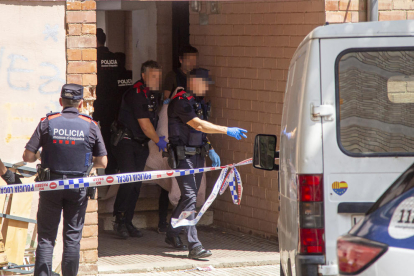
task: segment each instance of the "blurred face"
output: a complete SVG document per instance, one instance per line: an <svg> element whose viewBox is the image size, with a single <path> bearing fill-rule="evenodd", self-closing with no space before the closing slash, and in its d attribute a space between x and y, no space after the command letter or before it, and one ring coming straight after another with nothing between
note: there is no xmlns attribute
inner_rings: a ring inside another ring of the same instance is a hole
<svg viewBox="0 0 414 276"><path fill-rule="evenodd" d="M196 54L183 54L185 55L181 58L180 59L181 65L181 69L186 73L192 70L197 67L197 63L198 55Z"/></svg>
<svg viewBox="0 0 414 276"><path fill-rule="evenodd" d="M158 91L160 88L161 70L157 69L149 68L147 68L145 73L142 74L142 78L147 86L152 91Z"/></svg>
<svg viewBox="0 0 414 276"><path fill-rule="evenodd" d="M207 91L208 91L208 84L204 79L200 78L196 78L192 77L194 78L190 78L190 88L196 96L205 96Z"/></svg>

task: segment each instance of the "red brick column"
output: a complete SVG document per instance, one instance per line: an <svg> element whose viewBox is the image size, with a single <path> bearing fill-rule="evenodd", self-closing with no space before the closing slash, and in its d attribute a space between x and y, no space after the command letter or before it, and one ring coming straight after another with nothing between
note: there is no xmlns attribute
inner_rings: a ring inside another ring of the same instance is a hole
<svg viewBox="0 0 414 276"><path fill-rule="evenodd" d="M83 112L89 114L93 112L92 104L96 96L97 72L96 33L96 1L68 1L66 6L67 40L67 83L76 83L84 86L84 107ZM81 241L80 264L78 275L98 275L98 270L97 262L98 258L98 216L97 212L98 206L97 200L89 200L83 232L83 237Z"/></svg>
<svg viewBox="0 0 414 276"><path fill-rule="evenodd" d="M83 113L92 113L93 111L92 104L95 99L95 88L97 83L96 44L96 1L87 1L83 2L77 1L67 2L66 20L67 26L67 82L79 84L85 86L84 95L85 100Z"/></svg>

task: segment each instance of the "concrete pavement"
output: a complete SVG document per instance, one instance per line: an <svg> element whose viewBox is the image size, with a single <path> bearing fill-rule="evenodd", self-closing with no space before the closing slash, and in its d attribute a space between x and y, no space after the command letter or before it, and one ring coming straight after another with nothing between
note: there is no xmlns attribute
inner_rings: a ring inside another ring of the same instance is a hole
<svg viewBox="0 0 414 276"><path fill-rule="evenodd" d="M99 235L99 255L98 266L99 274L106 274L113 275L120 274L154 272L167 272L170 274L159 274L162 275L177 275L173 274L198 267L207 267L211 265L215 268L229 268L240 267L241 270L251 267L272 266L279 264L278 244L276 242L254 237L236 232L212 227L200 227L198 230L200 239L205 247L213 251L213 256L206 260L199 261L187 259L188 251L177 251L164 242L165 236L157 233L153 230L143 230L144 238L131 238L127 240L120 240L115 238L111 232L101 232ZM240 273L237 275L256 275ZM276 274L259 274L262 275L278 275ZM213 275L228 275L226 274L210 274ZM181 237L185 241L185 235ZM279 268L275 270L279 273ZM212 271L202 273L212 273Z"/></svg>
<svg viewBox="0 0 414 276"><path fill-rule="evenodd" d="M264 266L243 267L229 268L225 268L217 269L213 271L207 271L188 270L184 270L172 272L155 272L132 274L107 274L104 276L176 276L181 275L196 276L200 275L209 276L280 276L279 269L280 271L279 265L266 265Z"/></svg>

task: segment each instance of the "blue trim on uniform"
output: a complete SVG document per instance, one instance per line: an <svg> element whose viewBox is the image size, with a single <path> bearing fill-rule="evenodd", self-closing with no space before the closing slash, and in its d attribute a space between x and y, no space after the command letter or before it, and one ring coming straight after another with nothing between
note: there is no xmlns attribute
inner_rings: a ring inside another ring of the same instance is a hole
<svg viewBox="0 0 414 276"><path fill-rule="evenodd" d="M90 163L90 158L92 153L91 152L87 152L89 153L86 153L85 158L85 166L88 167Z"/></svg>
<svg viewBox="0 0 414 276"><path fill-rule="evenodd" d="M398 197L371 213L364 218L362 223L358 223L355 227L351 229L349 233L352 235L364 238L386 244L392 247L402 248L407 249L414 249L414 235L405 239L395 239L389 235L388 229L390 224L391 219L397 207L401 202L410 197L414 197L414 189L412 188Z"/></svg>

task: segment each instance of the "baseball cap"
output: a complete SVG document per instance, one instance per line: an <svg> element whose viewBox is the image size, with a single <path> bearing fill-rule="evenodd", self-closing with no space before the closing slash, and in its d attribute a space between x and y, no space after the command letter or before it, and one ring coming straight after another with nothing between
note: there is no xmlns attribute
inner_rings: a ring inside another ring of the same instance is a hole
<svg viewBox="0 0 414 276"><path fill-rule="evenodd" d="M214 83L210 77L209 72L209 70L202 68L197 68L195 69L194 69L189 73L190 77L201 78L207 82L209 84L214 84Z"/></svg>
<svg viewBox="0 0 414 276"><path fill-rule="evenodd" d="M79 100L83 99L83 86L75 84L66 84L62 86L61 95L62 99L63 98L74 100Z"/></svg>

